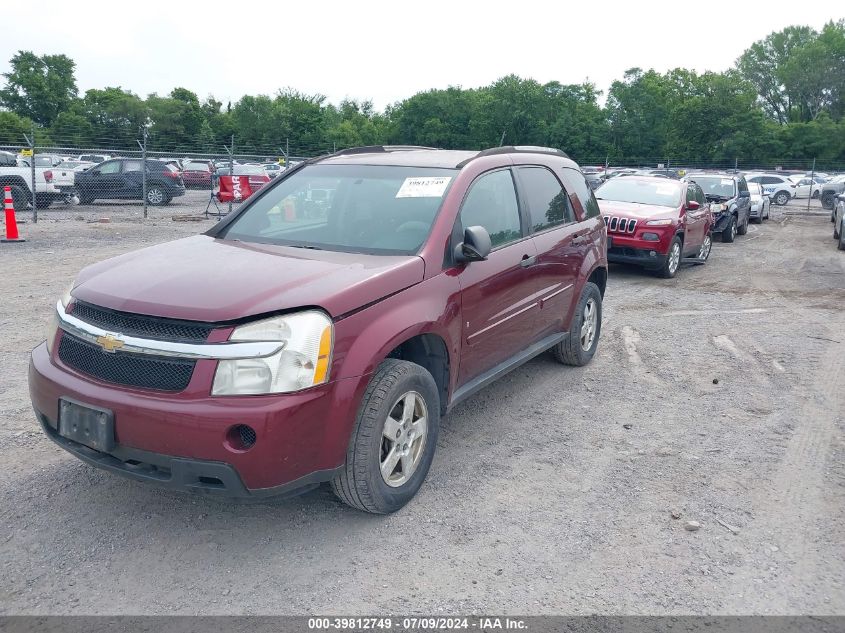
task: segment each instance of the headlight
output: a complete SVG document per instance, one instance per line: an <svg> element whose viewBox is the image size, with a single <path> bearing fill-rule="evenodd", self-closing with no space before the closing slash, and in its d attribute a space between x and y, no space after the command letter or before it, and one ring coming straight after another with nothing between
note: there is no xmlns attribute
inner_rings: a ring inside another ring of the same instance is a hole
<svg viewBox="0 0 845 633"><path fill-rule="evenodd" d="M664 219L660 219L650 220L646 222L646 225L651 226L662 226L671 225L674 220L667 218Z"/></svg>
<svg viewBox="0 0 845 633"><path fill-rule="evenodd" d="M717 203L711 203L710 208L712 213L719 213L727 208L725 204Z"/></svg>
<svg viewBox="0 0 845 633"><path fill-rule="evenodd" d="M333 325L331 319L322 311L310 310L264 320L237 327L230 337L229 341L280 341L285 345L281 351L269 357L257 359L223 360L218 362L211 395L234 395L283 393L297 391L324 383L328 380L333 343Z"/></svg>
<svg viewBox="0 0 845 633"><path fill-rule="evenodd" d="M48 352L52 354L52 349L59 327L58 317L54 308L47 325L46 336L46 341ZM71 292L75 284L75 280L65 290L61 297L61 303L66 309L72 299Z"/></svg>

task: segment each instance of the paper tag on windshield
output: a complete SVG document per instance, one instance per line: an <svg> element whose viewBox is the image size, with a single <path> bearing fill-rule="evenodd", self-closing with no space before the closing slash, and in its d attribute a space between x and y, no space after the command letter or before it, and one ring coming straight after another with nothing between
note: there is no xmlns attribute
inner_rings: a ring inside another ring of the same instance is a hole
<svg viewBox="0 0 845 633"><path fill-rule="evenodd" d="M729 185L733 184L733 181L730 179L722 179L721 181L721 185Z"/></svg>
<svg viewBox="0 0 845 633"><path fill-rule="evenodd" d="M396 198L441 197L445 190L451 180L451 177L410 177L405 179L402 185L394 197Z"/></svg>

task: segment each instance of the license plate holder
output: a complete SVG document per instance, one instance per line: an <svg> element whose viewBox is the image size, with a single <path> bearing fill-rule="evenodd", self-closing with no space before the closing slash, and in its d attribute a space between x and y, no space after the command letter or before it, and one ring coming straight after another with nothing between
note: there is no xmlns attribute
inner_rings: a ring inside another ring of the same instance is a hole
<svg viewBox="0 0 845 633"><path fill-rule="evenodd" d="M108 452L114 449L114 416L112 411L84 404L65 398L60 398L58 427L59 435L68 439L102 452Z"/></svg>

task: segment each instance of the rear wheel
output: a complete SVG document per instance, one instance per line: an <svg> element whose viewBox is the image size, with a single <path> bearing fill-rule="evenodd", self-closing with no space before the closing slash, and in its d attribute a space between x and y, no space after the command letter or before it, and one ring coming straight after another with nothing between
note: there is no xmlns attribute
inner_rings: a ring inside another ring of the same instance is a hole
<svg viewBox="0 0 845 633"><path fill-rule="evenodd" d="M147 201L150 205L157 206L166 204L171 200L162 187L153 184L147 191Z"/></svg>
<svg viewBox="0 0 845 633"><path fill-rule="evenodd" d="M821 203L824 209L833 209L834 205L834 194L831 192L822 194Z"/></svg>
<svg viewBox="0 0 845 633"><path fill-rule="evenodd" d="M712 237L708 231L703 240L699 250L698 259L699 263L704 263L707 261L712 250Z"/></svg>
<svg viewBox="0 0 845 633"><path fill-rule="evenodd" d="M587 282L583 289L573 317L568 337L563 341L552 348L554 358L563 364L574 366L583 366L589 363L594 355L600 338L602 309L602 300L601 293L597 285L591 282Z"/></svg>
<svg viewBox="0 0 845 633"><path fill-rule="evenodd" d="M787 204L791 197L789 193L785 191L780 191L775 195L774 202L780 206L784 206Z"/></svg>
<svg viewBox="0 0 845 633"><path fill-rule="evenodd" d="M341 501L360 510L377 514L391 513L403 507L416 493L422 485L433 459L439 427L440 406L439 393L433 377L425 368L413 363L395 359L386 359L379 367L368 386L361 403L349 444L345 463L341 472L331 483L332 489Z"/></svg>
<svg viewBox="0 0 845 633"><path fill-rule="evenodd" d="M25 211L30 202L30 198L29 191L20 185L11 185L11 194L13 202L13 207L16 213L19 213Z"/></svg>
<svg viewBox="0 0 845 633"><path fill-rule="evenodd" d="M737 232L737 220L735 216L732 216L727 227L726 227L722 233L722 241L728 243L734 242Z"/></svg>

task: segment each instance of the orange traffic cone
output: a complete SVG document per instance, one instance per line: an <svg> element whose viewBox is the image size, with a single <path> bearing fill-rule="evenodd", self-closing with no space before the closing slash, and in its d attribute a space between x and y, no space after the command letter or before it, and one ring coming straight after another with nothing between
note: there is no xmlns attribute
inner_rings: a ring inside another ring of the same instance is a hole
<svg viewBox="0 0 845 633"><path fill-rule="evenodd" d="M6 236L0 242L5 243L24 242L25 240L19 237L10 185L4 187L5 199L5 214Z"/></svg>

